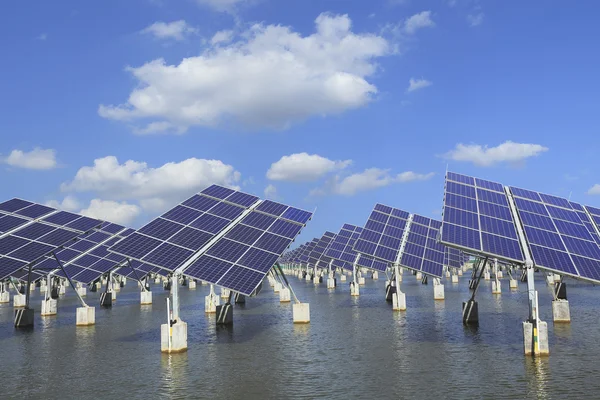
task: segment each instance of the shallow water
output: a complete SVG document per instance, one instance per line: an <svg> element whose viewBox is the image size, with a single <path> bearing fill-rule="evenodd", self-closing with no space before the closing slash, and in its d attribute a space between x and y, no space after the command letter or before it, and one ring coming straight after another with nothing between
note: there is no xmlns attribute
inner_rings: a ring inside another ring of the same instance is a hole
<svg viewBox="0 0 600 400"><path fill-rule="evenodd" d="M552 324L551 293L540 275L537 283L542 319L549 322L550 357L534 359L523 355L521 322L527 315L526 285L520 282L518 291L509 291L507 278L502 279L502 295L491 295L491 281L482 281L478 294L480 324L478 329L465 328L461 322L461 303L469 297L467 273L455 285L445 281L445 301L433 301L433 285L423 285L407 272L401 286L407 297L407 312L394 312L384 298L384 278L377 281L368 278L359 298L351 298L347 282L331 290L291 277L291 282L299 298L311 304L311 324L292 325L291 304L282 305L266 282L261 295L248 299L245 307L235 306L233 328L216 329L214 316L204 316L204 299L209 287L198 285L197 290L181 289L181 316L188 324L188 352L169 356L160 353L160 325L166 321L165 291L159 285L153 285L154 305L140 307L138 286L131 282L117 294L117 300L112 309L96 308L96 326L84 328L75 328L75 310L79 302L71 289L59 301L59 316L42 318L39 314L41 296L37 290L31 300L36 310L34 331L14 330L12 304L0 306L0 398L117 398L140 399L160 398L269 399L294 398L562 398L595 397L600 389L600 334L598 327L600 288L568 280L568 295L571 308L572 324L556 325ZM99 305L99 293L89 293L85 300L92 305Z"/></svg>

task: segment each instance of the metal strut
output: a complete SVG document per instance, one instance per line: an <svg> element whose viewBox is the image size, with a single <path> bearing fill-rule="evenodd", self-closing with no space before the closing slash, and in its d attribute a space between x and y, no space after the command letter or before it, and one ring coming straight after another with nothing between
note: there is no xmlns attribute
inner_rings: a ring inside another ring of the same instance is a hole
<svg viewBox="0 0 600 400"><path fill-rule="evenodd" d="M285 282L286 285L290 290L297 304L298 303L299 305L300 302L292 288L287 279L279 263L276 263L275 266L276 266L278 271Z"/></svg>
<svg viewBox="0 0 600 400"><path fill-rule="evenodd" d="M73 282L65 270L63 265L61 261L59 259L54 252L52 254L63 272L65 275L71 286L75 292L81 303L83 307L88 307L88 306L83 299L77 290L77 289Z"/></svg>
<svg viewBox="0 0 600 400"><path fill-rule="evenodd" d="M474 301L477 290L479 286L480 281L484 272L488 259L488 257L486 257L483 262L483 265L481 265L480 272L478 277L475 282L475 286L474 286L472 295L470 301ZM481 264L481 263L482 262L478 263Z"/></svg>

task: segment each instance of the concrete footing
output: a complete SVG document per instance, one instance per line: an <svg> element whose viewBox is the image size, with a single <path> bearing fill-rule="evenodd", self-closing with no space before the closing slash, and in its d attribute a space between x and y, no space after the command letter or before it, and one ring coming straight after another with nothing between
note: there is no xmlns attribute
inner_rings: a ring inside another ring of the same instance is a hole
<svg viewBox="0 0 600 400"><path fill-rule="evenodd" d="M485 273L484 271L484 280L489 280L491 279L491 275L490 273L486 271Z"/></svg>
<svg viewBox="0 0 600 400"><path fill-rule="evenodd" d="M274 293L280 293L281 289L282 291L282 286L280 282L275 282L273 286Z"/></svg>
<svg viewBox="0 0 600 400"><path fill-rule="evenodd" d="M406 297L405 293L401 292L397 292L392 294L392 307L394 311L405 311L406 309Z"/></svg>
<svg viewBox="0 0 600 400"><path fill-rule="evenodd" d="M293 324L305 324L310 323L310 310L309 303L294 303L293 306Z"/></svg>
<svg viewBox="0 0 600 400"><path fill-rule="evenodd" d="M102 292L100 296L100 305L103 307L112 307L112 293Z"/></svg>
<svg viewBox="0 0 600 400"><path fill-rule="evenodd" d="M78 307L76 311L76 326L86 326L95 325L95 307Z"/></svg>
<svg viewBox="0 0 600 400"><path fill-rule="evenodd" d="M499 279L503 278L503 273L502 271L498 271L496 274L497 278Z"/></svg>
<svg viewBox="0 0 600 400"><path fill-rule="evenodd" d="M312 281L310 280L312 279L310 274L308 272L305 277L305 281L308 282Z"/></svg>
<svg viewBox="0 0 600 400"><path fill-rule="evenodd" d="M365 285L365 278L361 276L361 277L358 278L358 284L361 285Z"/></svg>
<svg viewBox="0 0 600 400"><path fill-rule="evenodd" d="M13 306L16 307L25 307L26 303L26 296L23 294L15 294L13 298Z"/></svg>
<svg viewBox="0 0 600 400"><path fill-rule="evenodd" d="M321 280L321 278L317 275L315 275L313 279L313 283L315 284L319 284Z"/></svg>
<svg viewBox="0 0 600 400"><path fill-rule="evenodd" d="M374 280L378 280L378 272L376 271L375 270L372 274L372 279Z"/></svg>
<svg viewBox="0 0 600 400"><path fill-rule="evenodd" d="M192 280L189 280L188 285L188 289L191 290L195 290L197 286L197 285L196 281Z"/></svg>
<svg viewBox="0 0 600 400"><path fill-rule="evenodd" d="M495 279L492 283L492 294L501 294L501 284L499 281L495 281Z"/></svg>
<svg viewBox="0 0 600 400"><path fill-rule="evenodd" d="M82 297L86 297L87 293L87 288L83 287L81 287L76 289L78 294Z"/></svg>
<svg viewBox="0 0 600 400"><path fill-rule="evenodd" d="M570 323L570 315L569 302L566 300L560 299L552 301L553 319L554 322L565 323Z"/></svg>
<svg viewBox="0 0 600 400"><path fill-rule="evenodd" d="M444 300L445 298L445 292L444 285L442 284L434 284L433 289L434 287L434 300Z"/></svg>
<svg viewBox="0 0 600 400"><path fill-rule="evenodd" d="M152 304L152 292L150 291L144 291L140 292L140 304L143 305L148 305Z"/></svg>
<svg viewBox="0 0 600 400"><path fill-rule="evenodd" d="M510 279L509 282L509 286L511 290L518 289L518 281L515 279Z"/></svg>
<svg viewBox="0 0 600 400"><path fill-rule="evenodd" d="M477 302L473 300L471 300L462 303L462 318L464 324L478 324L478 306Z"/></svg>
<svg viewBox="0 0 600 400"><path fill-rule="evenodd" d="M451 283L458 283L459 281L459 276L457 275L452 275L451 279Z"/></svg>
<svg viewBox="0 0 600 400"><path fill-rule="evenodd" d="M350 292L351 296L359 296L360 293L359 284L354 282L351 282L350 285Z"/></svg>
<svg viewBox="0 0 600 400"><path fill-rule="evenodd" d="M10 294L7 290L6 292L0 292L0 303L9 303L10 301Z"/></svg>
<svg viewBox="0 0 600 400"><path fill-rule="evenodd" d="M415 276L416 276L416 280L422 280L422 274L421 272L417 272Z"/></svg>
<svg viewBox="0 0 600 400"><path fill-rule="evenodd" d="M334 289L336 286L336 282L334 278L328 278L327 281L327 288L330 289Z"/></svg>
<svg viewBox="0 0 600 400"><path fill-rule="evenodd" d="M187 323L180 320L171 326L168 324L161 324L161 352L166 353L178 353L187 351L188 346L187 343ZM169 344L169 338L170 340L170 347Z"/></svg>
<svg viewBox="0 0 600 400"><path fill-rule="evenodd" d="M445 278L450 278L451 276L451 275L450 271L446 271L445 276L447 277Z"/></svg>
<svg viewBox="0 0 600 400"><path fill-rule="evenodd" d="M210 284L206 281L201 281L201 285L203 285L204 286Z"/></svg>
<svg viewBox="0 0 600 400"><path fill-rule="evenodd" d="M157 276L154 280L155 285L156 284L160 284L161 283L161 279L158 277Z"/></svg>
<svg viewBox="0 0 600 400"><path fill-rule="evenodd" d="M53 316L57 314L57 300L51 299L47 300L43 300L41 306L41 315L44 316Z"/></svg>
<svg viewBox="0 0 600 400"><path fill-rule="evenodd" d="M120 291L121 289L120 283L118 282L113 282L113 286L112 284L113 291Z"/></svg>
<svg viewBox="0 0 600 400"><path fill-rule="evenodd" d="M210 295L205 296L205 313L216 313L216 308L220 303L219 297L216 295L212 295L208 294Z"/></svg>
<svg viewBox="0 0 600 400"><path fill-rule="evenodd" d="M524 355L531 355L533 354L538 355L549 355L548 333L547 322L541 320L538 325L537 334L537 348L536 348L533 336L533 324L529 322L523 322L524 348Z"/></svg>
<svg viewBox="0 0 600 400"><path fill-rule="evenodd" d="M290 288L282 288L279 293L281 303L290 302L291 300Z"/></svg>
<svg viewBox="0 0 600 400"><path fill-rule="evenodd" d="M346 282L347 278L346 275L342 274L340 278L341 283L342 282Z"/></svg>
<svg viewBox="0 0 600 400"><path fill-rule="evenodd" d="M223 299L229 299L230 295L230 290L223 288L221 288L220 298L221 297Z"/></svg>
<svg viewBox="0 0 600 400"><path fill-rule="evenodd" d="M28 328L33 327L34 323L34 309L30 308L22 308L15 310L15 318L14 323L16 328Z"/></svg>
<svg viewBox="0 0 600 400"><path fill-rule="evenodd" d="M460 269L458 271L458 276L462 276L463 275L463 271L464 270Z"/></svg>
<svg viewBox="0 0 600 400"><path fill-rule="evenodd" d="M230 303L226 303L216 307L216 316L217 314L216 323L218 325L233 325L233 308Z"/></svg>

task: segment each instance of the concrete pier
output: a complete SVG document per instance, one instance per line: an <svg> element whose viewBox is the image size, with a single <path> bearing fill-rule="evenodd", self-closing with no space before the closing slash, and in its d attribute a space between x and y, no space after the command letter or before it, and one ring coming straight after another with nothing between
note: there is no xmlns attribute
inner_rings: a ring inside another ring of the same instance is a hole
<svg viewBox="0 0 600 400"><path fill-rule="evenodd" d="M196 282L197 281L189 279L191 280L188 281L188 289L191 290L195 290L197 286Z"/></svg>
<svg viewBox="0 0 600 400"><path fill-rule="evenodd" d="M25 307L26 303L26 296L23 294L18 293L20 294L15 294L13 298L13 306L16 307L14 308Z"/></svg>
<svg viewBox="0 0 600 400"><path fill-rule="evenodd" d="M156 278L155 276L154 282L155 284L159 284L161 283L161 279L157 276Z"/></svg>
<svg viewBox="0 0 600 400"><path fill-rule="evenodd" d="M15 318L14 323L16 328L28 328L33 327L34 323L34 310L31 308L20 308L15 311Z"/></svg>
<svg viewBox="0 0 600 400"><path fill-rule="evenodd" d="M233 325L233 306L229 303L225 303L216 307L216 325Z"/></svg>
<svg viewBox="0 0 600 400"><path fill-rule="evenodd" d="M523 322L524 348L524 355L531 355L533 354L538 355L549 355L548 333L547 322L541 320L538 325L537 335L538 337L537 348L533 346L535 345L533 338L533 324L529 322Z"/></svg>
<svg viewBox="0 0 600 400"><path fill-rule="evenodd" d="M171 326L168 324L161 324L161 352L166 353L178 353L187 351L188 346L187 341L187 323L179 320Z"/></svg>
<svg viewBox="0 0 600 400"><path fill-rule="evenodd" d="M422 274L421 272L417 272L415 276L416 276L416 280L422 280Z"/></svg>
<svg viewBox="0 0 600 400"><path fill-rule="evenodd" d="M462 276L463 275L463 271L464 270L460 269L458 271L458 276Z"/></svg>
<svg viewBox="0 0 600 400"><path fill-rule="evenodd" d="M445 292L444 285L442 284L434 284L433 289L434 287L434 300L444 300L445 298Z"/></svg>
<svg viewBox="0 0 600 400"><path fill-rule="evenodd" d="M503 278L503 273L502 271L498 271L496 274L497 278L499 279Z"/></svg>
<svg viewBox="0 0 600 400"><path fill-rule="evenodd" d="M462 316L464 324L478 324L478 304L475 300L471 300L462 303Z"/></svg>
<svg viewBox="0 0 600 400"><path fill-rule="evenodd" d="M95 325L95 307L78 307L76 311L76 326L86 326Z"/></svg>
<svg viewBox="0 0 600 400"><path fill-rule="evenodd" d="M570 323L570 316L569 301L562 299L552 301L553 319L554 322L565 323Z"/></svg>
<svg viewBox="0 0 600 400"><path fill-rule="evenodd" d="M358 284L361 285L365 285L365 278L362 276L358 278Z"/></svg>
<svg viewBox="0 0 600 400"><path fill-rule="evenodd" d="M307 273L306 272L305 280L306 282L310 282L312 278L311 279L311 274Z"/></svg>
<svg viewBox="0 0 600 400"><path fill-rule="evenodd" d="M359 296L360 292L360 288L359 290L360 285L358 283L352 282L350 284L350 292L351 296Z"/></svg>
<svg viewBox="0 0 600 400"><path fill-rule="evenodd" d="M345 274L342 274L340 278L341 283L342 282L346 282L347 278Z"/></svg>
<svg viewBox="0 0 600 400"><path fill-rule="evenodd" d="M335 277L334 279L331 275L327 280L327 288L330 289L335 289L336 285Z"/></svg>
<svg viewBox="0 0 600 400"><path fill-rule="evenodd" d="M458 283L459 281L459 276L457 275L452 275L451 279L451 283Z"/></svg>
<svg viewBox="0 0 600 400"><path fill-rule="evenodd" d="M230 290L223 288L221 288L221 292L220 297L223 299L229 299L230 295Z"/></svg>
<svg viewBox="0 0 600 400"><path fill-rule="evenodd" d="M53 316L57 314L57 300L53 299L49 299L47 300L42 300L41 309L41 315L44 316Z"/></svg>
<svg viewBox="0 0 600 400"><path fill-rule="evenodd" d="M294 303L293 306L293 324L305 324L310 323L310 310L309 303Z"/></svg>
<svg viewBox="0 0 600 400"><path fill-rule="evenodd" d="M59 291L58 289L59 295L65 295L66 293L66 287L62 285L59 285Z"/></svg>
<svg viewBox="0 0 600 400"><path fill-rule="evenodd" d="M216 313L216 308L220 303L219 297L215 294L210 294L206 296L205 297L205 313L210 313L208 314Z"/></svg>
<svg viewBox="0 0 600 400"><path fill-rule="evenodd" d="M372 275L372 279L374 280L378 280L378 273L377 271L373 271Z"/></svg>
<svg viewBox="0 0 600 400"><path fill-rule="evenodd" d="M9 303L10 301L10 293L7 291L3 292L0 292L0 303Z"/></svg>
<svg viewBox="0 0 600 400"><path fill-rule="evenodd" d="M501 294L501 283L498 281L494 280L492 283L492 294Z"/></svg>
<svg viewBox="0 0 600 400"><path fill-rule="evenodd" d="M282 286L280 282L275 282L274 285L272 285L274 292L275 293L280 293L281 289L282 291Z"/></svg>
<svg viewBox="0 0 600 400"><path fill-rule="evenodd" d="M291 300L290 288L282 288L279 293L280 298L280 302L283 303L290 302Z"/></svg>
<svg viewBox="0 0 600 400"><path fill-rule="evenodd" d="M489 280L491 279L491 275L490 272L486 271L484 273L484 280Z"/></svg>
<svg viewBox="0 0 600 400"><path fill-rule="evenodd" d="M76 289L80 297L86 297L87 293L87 291L86 287L80 287Z"/></svg>
<svg viewBox="0 0 600 400"><path fill-rule="evenodd" d="M319 284L321 280L321 277L317 275L315 275L313 279L313 283L315 284Z"/></svg>
<svg viewBox="0 0 600 400"><path fill-rule="evenodd" d="M406 309L406 297L405 293L396 291L396 292L392 294L392 307L394 311L405 311Z"/></svg>
<svg viewBox="0 0 600 400"><path fill-rule="evenodd" d="M152 304L152 292L150 291L144 291L140 292L140 304L143 305L148 305Z"/></svg>
<svg viewBox="0 0 600 400"><path fill-rule="evenodd" d="M515 279L510 279L509 282L509 286L511 290L515 290L518 289L518 281Z"/></svg>

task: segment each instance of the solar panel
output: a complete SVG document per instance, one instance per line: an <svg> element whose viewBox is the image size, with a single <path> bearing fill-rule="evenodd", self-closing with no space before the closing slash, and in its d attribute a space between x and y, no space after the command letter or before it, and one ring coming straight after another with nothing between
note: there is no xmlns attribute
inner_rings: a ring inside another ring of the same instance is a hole
<svg viewBox="0 0 600 400"><path fill-rule="evenodd" d="M180 267L219 233L228 226L246 210L257 201L257 197L253 196L216 185L212 185L201 192L193 196L144 226L134 233L110 247L109 251L158 267L173 271Z"/></svg>
<svg viewBox="0 0 600 400"><path fill-rule="evenodd" d="M444 252L444 246L437 242L437 238L441 222L414 214L410 224L405 246L400 259L400 265L418 271L437 277L441 277L443 272Z"/></svg>
<svg viewBox="0 0 600 400"><path fill-rule="evenodd" d="M324 268L328 268L328 262L331 258L327 257L321 262L322 257L325 251L330 244L335 238L335 234L331 232L327 231L318 241L311 252L309 253L308 258L309 258L308 262L313 266Z"/></svg>
<svg viewBox="0 0 600 400"><path fill-rule="evenodd" d="M354 250L360 253L388 263L393 263L397 261L404 230L409 216L407 212L377 203L354 246ZM385 268L379 270L383 271L387 268L387 263Z"/></svg>
<svg viewBox="0 0 600 400"><path fill-rule="evenodd" d="M263 280L268 272L277 261L299 233L311 214L282 204L267 200L262 202L255 208L249 211L237 224L233 226L193 262L182 271L184 275L222 286L239 293L250 295ZM221 216L234 216L224 208Z"/></svg>
<svg viewBox="0 0 600 400"><path fill-rule="evenodd" d="M597 282L600 281L600 250L596 232L592 233L593 227L591 221L581 205L558 197L511 187L517 210L523 224L524 233L527 239L533 260L537 267Z"/></svg>
<svg viewBox="0 0 600 400"><path fill-rule="evenodd" d="M459 250L449 247L445 246L444 259L444 265L451 268L461 268L464 262L464 253Z"/></svg>
<svg viewBox="0 0 600 400"><path fill-rule="evenodd" d="M460 249L495 258L508 261L522 263L524 259L506 194L500 184L450 172L447 172L446 179L441 234L441 243Z"/></svg>
<svg viewBox="0 0 600 400"><path fill-rule="evenodd" d="M318 242L319 238L315 238L307 244L304 250L300 255L298 259L300 263L308 263L309 261L309 256L312 251Z"/></svg>

